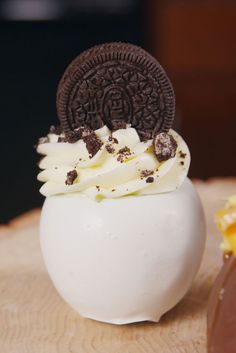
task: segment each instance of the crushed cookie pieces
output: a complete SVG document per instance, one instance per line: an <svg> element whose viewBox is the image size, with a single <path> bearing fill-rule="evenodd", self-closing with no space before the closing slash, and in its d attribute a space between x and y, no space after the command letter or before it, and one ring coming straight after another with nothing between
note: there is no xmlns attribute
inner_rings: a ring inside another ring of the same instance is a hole
<svg viewBox="0 0 236 353"><path fill-rule="evenodd" d="M153 177L149 177L146 179L146 183L153 183L154 182L154 178Z"/></svg>
<svg viewBox="0 0 236 353"><path fill-rule="evenodd" d="M182 151L179 151L179 157L184 159L186 157L187 153L183 153Z"/></svg>
<svg viewBox="0 0 236 353"><path fill-rule="evenodd" d="M118 151L118 155L119 155L117 159L118 161L122 163L127 157L131 155L131 152L129 147L126 146L122 148Z"/></svg>
<svg viewBox="0 0 236 353"><path fill-rule="evenodd" d="M108 153L113 154L115 151L114 147L110 144L106 144L105 147Z"/></svg>
<svg viewBox="0 0 236 353"><path fill-rule="evenodd" d="M77 129L76 129L66 134L67 141L70 143L74 143L81 139L82 138L82 134L84 129L83 128L79 128Z"/></svg>
<svg viewBox="0 0 236 353"><path fill-rule="evenodd" d="M82 138L86 145L86 147L91 158L99 151L103 144L101 140L98 137L95 132L90 130L91 131L87 134L86 132L86 135L83 134Z"/></svg>
<svg viewBox="0 0 236 353"><path fill-rule="evenodd" d="M130 155L131 153L130 148L126 146L122 148L118 151L118 154L126 155Z"/></svg>
<svg viewBox="0 0 236 353"><path fill-rule="evenodd" d="M73 185L73 183L78 176L78 174L76 170L71 170L73 171L69 171L67 174L67 177L65 183L67 185Z"/></svg>
<svg viewBox="0 0 236 353"><path fill-rule="evenodd" d="M163 132L158 134L157 134L154 140L153 145L154 143L154 148L157 159L160 162L165 161L171 158L175 157L177 147L177 143L173 136L167 133Z"/></svg>
<svg viewBox="0 0 236 353"><path fill-rule="evenodd" d="M154 171L153 170L149 170L145 169L147 170L142 170L140 174L140 177L143 178L153 175Z"/></svg>
<svg viewBox="0 0 236 353"><path fill-rule="evenodd" d="M181 160L180 165L182 165L183 167L184 163L183 160L182 162Z"/></svg>

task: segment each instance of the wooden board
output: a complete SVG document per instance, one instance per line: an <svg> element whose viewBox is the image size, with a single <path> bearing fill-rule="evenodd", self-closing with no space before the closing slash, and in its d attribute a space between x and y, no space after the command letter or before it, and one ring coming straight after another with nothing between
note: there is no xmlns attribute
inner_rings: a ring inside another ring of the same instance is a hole
<svg viewBox="0 0 236 353"><path fill-rule="evenodd" d="M0 226L0 353L7 353L166 353L206 353L206 313L208 297L212 284L221 264L221 255L218 249L220 238L213 221L215 211L223 205L225 199L231 194L236 193L236 179L216 179L205 183L199 181L195 183L203 203L207 220L208 234L207 245L202 265L190 291L184 299L173 309L164 316L159 324L145 322L121 326L100 323L92 320L82 318L66 304L61 299L54 288L46 272L41 255L38 236L38 226L40 211L36 210L28 213L11 222L8 226Z"/></svg>

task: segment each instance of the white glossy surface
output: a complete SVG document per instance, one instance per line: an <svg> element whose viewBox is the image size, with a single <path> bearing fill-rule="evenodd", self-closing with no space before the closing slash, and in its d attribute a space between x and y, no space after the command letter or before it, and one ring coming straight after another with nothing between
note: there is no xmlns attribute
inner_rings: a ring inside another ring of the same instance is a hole
<svg viewBox="0 0 236 353"><path fill-rule="evenodd" d="M118 199L108 199L98 202L80 194L70 194L50 197L45 200L41 218L41 244L45 262L52 280L62 297L83 316L98 320L112 323L121 324L145 320L158 321L163 314L177 304L188 290L199 267L205 243L205 224L201 206L197 193L187 178L181 188L171 193L141 196L131 196Z"/></svg>

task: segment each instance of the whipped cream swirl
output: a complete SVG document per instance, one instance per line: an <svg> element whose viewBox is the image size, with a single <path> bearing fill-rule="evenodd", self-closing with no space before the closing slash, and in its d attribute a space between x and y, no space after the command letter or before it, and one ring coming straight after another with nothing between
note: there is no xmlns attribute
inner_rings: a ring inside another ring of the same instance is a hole
<svg viewBox="0 0 236 353"><path fill-rule="evenodd" d="M44 156L38 165L42 170L38 175L38 180L45 182L39 191L45 196L49 196L57 194L72 193L82 193L94 199L99 200L103 198L115 198L130 195L139 195L163 193L175 190L181 186L187 175L190 163L190 153L186 144L179 134L170 129L169 134L173 136L177 144L177 149L174 157L162 162L158 161L153 149L152 140L141 142L139 136L134 128L128 127L125 129L120 129L112 133L106 126L94 132L102 143L100 148L97 153L93 156L88 152L85 142L81 139L74 143L62 142L58 142L58 136L63 141L63 133L59 136L54 134L48 134L48 142L39 144L36 151ZM75 177L71 185L67 185L68 172L70 176L73 170Z"/></svg>

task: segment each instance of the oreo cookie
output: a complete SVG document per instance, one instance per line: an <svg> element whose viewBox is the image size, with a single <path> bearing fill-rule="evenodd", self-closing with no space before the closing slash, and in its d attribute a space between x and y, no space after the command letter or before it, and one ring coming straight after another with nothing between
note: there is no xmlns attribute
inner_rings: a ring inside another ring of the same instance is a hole
<svg viewBox="0 0 236 353"><path fill-rule="evenodd" d="M57 94L57 110L61 125L66 135L81 127L85 127L94 130L106 125L113 131L125 127L128 123L137 130L141 140L152 139L158 132L167 132L171 126L175 115L175 101L173 88L165 72L157 60L141 48L127 43L106 43L92 48L79 55L69 66L65 72L59 84Z"/></svg>

